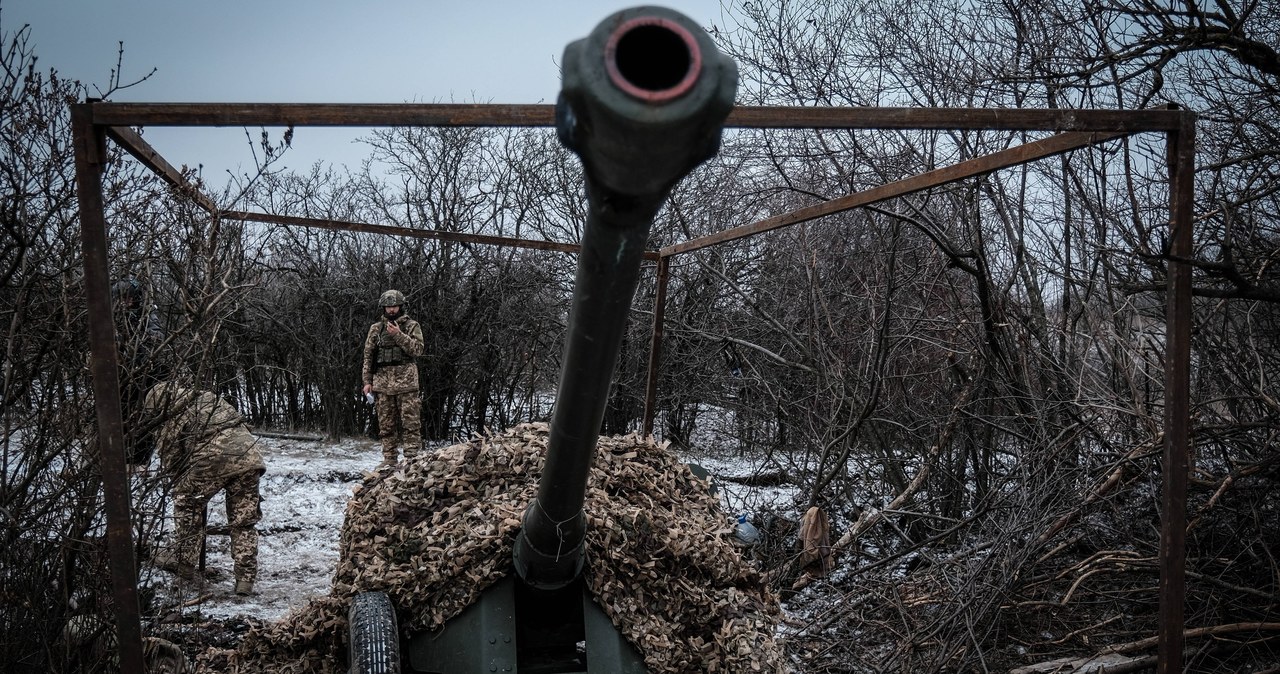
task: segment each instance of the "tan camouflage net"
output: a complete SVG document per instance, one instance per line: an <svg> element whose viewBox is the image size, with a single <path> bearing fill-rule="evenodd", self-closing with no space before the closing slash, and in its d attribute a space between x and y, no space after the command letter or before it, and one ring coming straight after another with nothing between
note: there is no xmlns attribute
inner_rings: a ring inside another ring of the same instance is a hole
<svg viewBox="0 0 1280 674"><path fill-rule="evenodd" d="M402 633L414 634L437 628L469 606L491 584L511 572L512 545L524 509L535 496L548 438L546 424L523 424L500 434L424 454L391 474L368 478L348 504L341 540L341 555L331 592L264 629L251 631L236 652L207 653L200 660L221 672L346 672L346 609L357 591L387 591L397 609ZM730 540L731 523L701 480L664 447L634 435L600 439L589 480L585 508L588 518L586 578L589 589L653 672L776 672L789 670L774 635L780 613L777 599L754 569L744 562Z"/></svg>

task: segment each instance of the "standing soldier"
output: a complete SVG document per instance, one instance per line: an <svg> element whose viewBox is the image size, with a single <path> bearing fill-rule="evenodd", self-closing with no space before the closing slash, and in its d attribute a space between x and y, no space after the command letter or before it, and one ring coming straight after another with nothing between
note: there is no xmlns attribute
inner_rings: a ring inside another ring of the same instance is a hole
<svg viewBox="0 0 1280 674"><path fill-rule="evenodd" d="M252 595L257 573L258 534L255 527L261 518L259 481L266 468L255 439L236 409L213 393L163 383L155 386L146 394L145 409L157 418L160 427L156 435L162 470L172 482L176 534L173 546L156 557L157 565L186 578L194 578L199 553L205 537L204 521L207 504L214 494L224 490L234 569L236 595Z"/></svg>
<svg viewBox="0 0 1280 674"><path fill-rule="evenodd" d="M424 339L420 324L406 316L404 295L399 290L386 290L378 301L383 314L379 321L371 325L364 344L362 375L363 391L366 395L376 394L375 408L383 451L383 466L395 465L398 460L398 448L403 445L405 459L411 459L417 454L421 441L421 417L418 370L415 358L424 352Z"/></svg>
<svg viewBox="0 0 1280 674"><path fill-rule="evenodd" d="M141 417L144 396L151 387L168 376L168 370L159 352L166 337L154 304L149 306L139 281L131 277L112 284L111 293L121 387L120 401L126 433L127 460L130 464L144 466L149 463L154 447L154 439Z"/></svg>

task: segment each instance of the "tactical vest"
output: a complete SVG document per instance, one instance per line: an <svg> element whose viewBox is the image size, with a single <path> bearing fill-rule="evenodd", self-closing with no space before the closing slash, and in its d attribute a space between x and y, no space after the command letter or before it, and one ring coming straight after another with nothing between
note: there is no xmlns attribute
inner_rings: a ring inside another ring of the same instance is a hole
<svg viewBox="0 0 1280 674"><path fill-rule="evenodd" d="M380 328L375 355L375 361L379 367L401 365L411 362L410 358L387 331L385 324Z"/></svg>

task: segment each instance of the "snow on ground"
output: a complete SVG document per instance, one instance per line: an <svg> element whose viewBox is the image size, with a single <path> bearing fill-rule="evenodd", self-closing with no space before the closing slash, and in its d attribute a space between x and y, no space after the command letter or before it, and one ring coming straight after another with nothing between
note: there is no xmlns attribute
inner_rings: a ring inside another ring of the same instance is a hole
<svg viewBox="0 0 1280 674"><path fill-rule="evenodd" d="M378 442L361 438L336 441L285 440L260 437L267 470L261 482L263 519L259 524L259 574L254 597L235 596L228 535L208 536L205 566L210 572L204 581L180 581L166 571L154 571L150 581L163 613L180 606L183 613L199 613L205 618L249 617L266 621L276 621L312 598L328 595L338 559L338 542L346 503L365 472L373 470L382 458ZM758 466L733 452L705 446L684 459L704 466L711 474L729 516L770 508L781 511L790 510L796 489L786 484L774 487L745 486L732 480L757 474ZM226 526L225 503L219 494L209 505L209 526Z"/></svg>
<svg viewBox="0 0 1280 674"><path fill-rule="evenodd" d="M699 422L690 439L693 450L683 455L685 461L703 466L713 477L721 496L721 501L728 513L749 515L765 510L780 513L793 511L798 493L796 486L790 482L784 468L775 461L763 462L755 456L747 456L742 452L733 427L733 414L725 409L702 405L699 414Z"/></svg>
<svg viewBox="0 0 1280 674"><path fill-rule="evenodd" d="M785 482L777 484L761 484L755 480L760 476L757 467L751 459L734 454L701 451L684 457L686 461L700 465L710 473L720 496L721 502L727 513L734 515L745 514L749 516L762 510L781 512L793 510L797 490L795 485Z"/></svg>

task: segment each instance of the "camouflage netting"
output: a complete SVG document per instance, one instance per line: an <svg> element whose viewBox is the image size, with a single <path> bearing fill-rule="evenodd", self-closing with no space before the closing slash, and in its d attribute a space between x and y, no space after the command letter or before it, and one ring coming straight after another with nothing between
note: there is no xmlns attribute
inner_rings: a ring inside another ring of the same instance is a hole
<svg viewBox="0 0 1280 674"><path fill-rule="evenodd" d="M341 555L330 595L313 601L264 629L251 631L236 651L208 652L200 660L221 672L346 672L347 606L357 591L388 591L396 607L402 633L416 634L439 627L476 600L485 588L511 572L512 545L525 507L534 499L548 439L546 424L524 424L497 435L427 453L390 474L369 477L348 504L341 539ZM714 496L666 447L634 435L600 439L588 486L587 587L653 672L774 672L789 669L774 635L780 612L777 599L730 542L731 526Z"/></svg>

